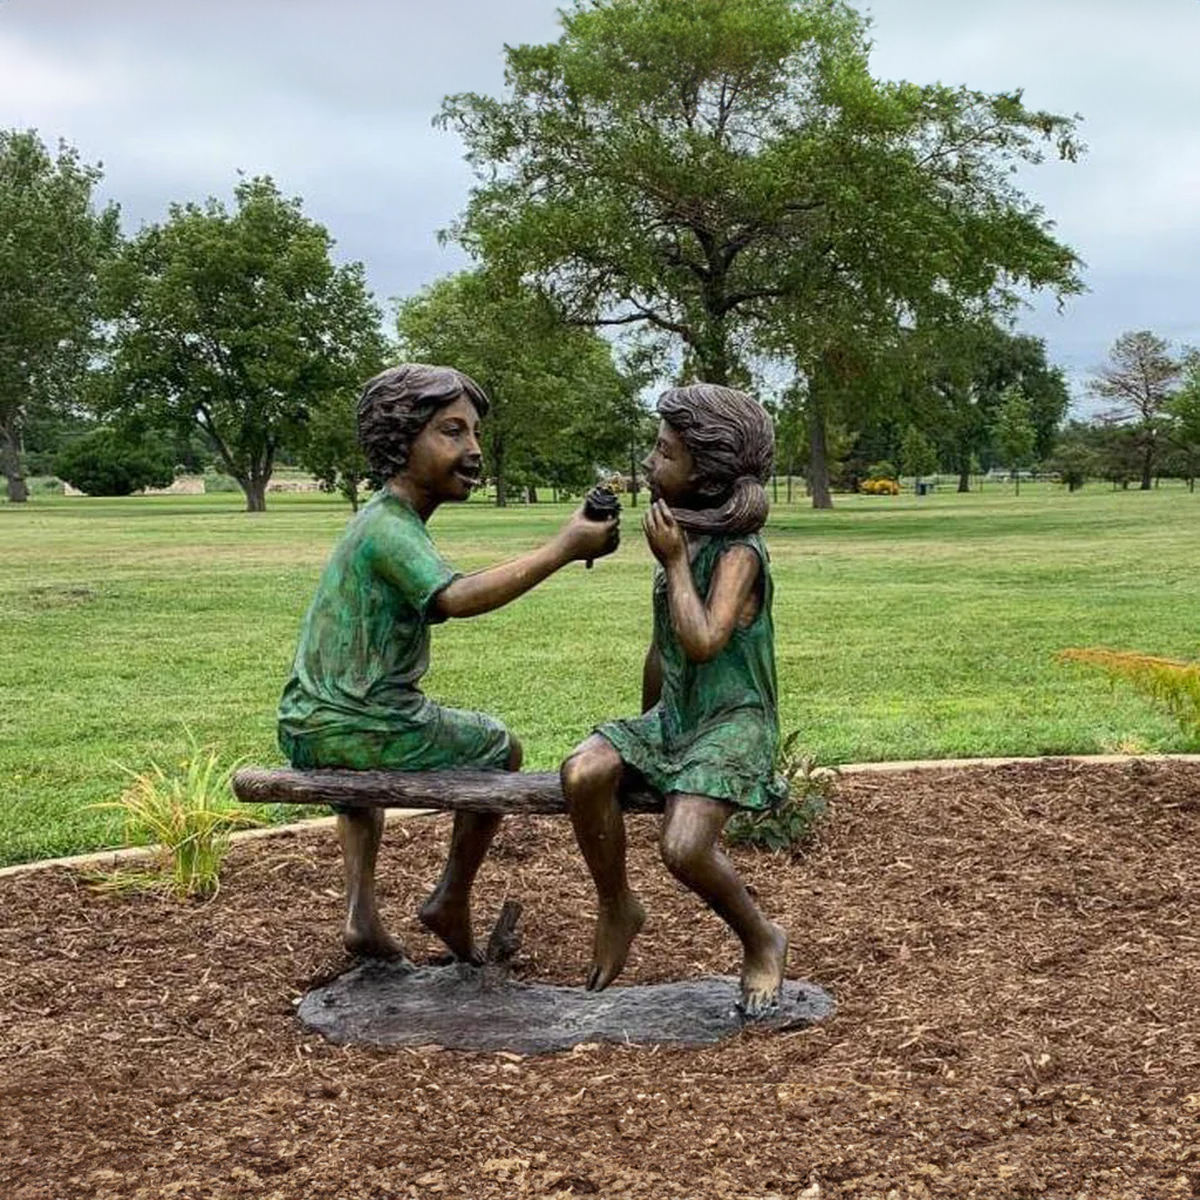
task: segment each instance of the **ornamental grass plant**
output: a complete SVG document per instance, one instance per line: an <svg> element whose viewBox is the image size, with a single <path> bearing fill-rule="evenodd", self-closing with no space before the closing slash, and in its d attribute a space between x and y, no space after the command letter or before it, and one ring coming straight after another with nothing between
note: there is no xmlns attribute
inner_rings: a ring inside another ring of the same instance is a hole
<svg viewBox="0 0 1200 1200"><path fill-rule="evenodd" d="M1100 670L1113 680L1127 683L1139 694L1166 709L1176 720L1187 737L1200 744L1200 662L1190 662L1125 651L1116 651L1100 648L1069 648L1057 655L1060 661L1078 663Z"/></svg>
<svg viewBox="0 0 1200 1200"><path fill-rule="evenodd" d="M121 767L131 780L118 800L94 805L97 809L115 810L123 816L125 845L152 845L155 861L154 870L104 874L95 881L104 890L164 891L181 900L209 898L218 891L221 865L228 851L233 830L264 825L262 819L238 807L232 799L231 779L242 760L223 767L215 747L200 747L188 731L189 751L176 767L165 770L157 761L141 772Z"/></svg>

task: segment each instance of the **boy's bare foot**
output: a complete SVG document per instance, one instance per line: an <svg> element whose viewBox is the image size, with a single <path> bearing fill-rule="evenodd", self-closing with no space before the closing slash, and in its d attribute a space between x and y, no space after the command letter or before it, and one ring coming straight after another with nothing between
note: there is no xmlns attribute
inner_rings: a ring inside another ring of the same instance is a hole
<svg viewBox="0 0 1200 1200"><path fill-rule="evenodd" d="M587 991L600 991L607 987L621 972L625 964L631 944L644 924L645 910L636 897L629 892L626 897L611 905L601 904L595 929L593 963L586 984Z"/></svg>
<svg viewBox="0 0 1200 1200"><path fill-rule="evenodd" d="M747 949L744 959L741 981L741 994L737 1005L747 1020L759 1019L778 1011L789 944L786 932L778 925L769 922L770 937L761 948Z"/></svg>
<svg viewBox="0 0 1200 1200"><path fill-rule="evenodd" d="M478 965L484 961L482 953L474 944L471 926L469 903L458 904L450 903L436 892L420 908L418 916L423 925L443 941L456 959Z"/></svg>
<svg viewBox="0 0 1200 1200"><path fill-rule="evenodd" d="M377 916L361 921L348 916L343 935L343 941L347 951L357 957L392 960L406 957L403 945L388 933Z"/></svg>

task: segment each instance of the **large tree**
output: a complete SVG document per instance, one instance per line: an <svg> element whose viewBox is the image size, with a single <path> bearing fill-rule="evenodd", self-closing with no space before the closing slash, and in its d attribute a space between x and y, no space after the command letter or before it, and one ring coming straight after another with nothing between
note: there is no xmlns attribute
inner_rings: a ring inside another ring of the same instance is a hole
<svg viewBox="0 0 1200 1200"><path fill-rule="evenodd" d="M1091 395L1113 402L1113 406L1104 416L1111 423L1124 426L1132 431L1140 452L1140 484L1142 491L1151 489L1155 466L1164 438L1166 407L1180 377L1182 363L1171 354L1169 343L1151 332L1143 330L1126 332L1117 338L1110 351L1109 361L1097 371L1090 384Z"/></svg>
<svg viewBox="0 0 1200 1200"><path fill-rule="evenodd" d="M609 325L650 325L682 343L685 372L717 382L743 381L751 353L766 346L787 352L805 376L814 467L822 452L828 395L845 388L880 336L907 322L956 319L962 312L1010 302L1021 286L1076 290L1076 257L1053 239L1042 213L1012 184L1011 166L1038 159L1045 139L1070 158L1077 150L1070 119L1024 108L1019 92L989 95L960 88L881 83L868 72L868 23L839 0L580 0L562 15L563 35L555 44L507 49L508 93L501 100L467 93L446 99L441 120L461 135L480 180L453 234L471 251L520 270L554 298L571 320ZM815 503L828 503L827 487L809 475Z"/></svg>
<svg viewBox="0 0 1200 1200"><path fill-rule="evenodd" d="M62 143L53 157L34 131L0 130L0 468L6 477L9 501L27 500L23 455L26 423L33 415L51 421L54 411L69 407L94 346L98 269L119 238L116 206L98 206L94 197L101 169L81 162L76 150Z"/></svg>
<svg viewBox="0 0 1200 1200"><path fill-rule="evenodd" d="M943 458L959 475L958 491L967 492L972 463L989 466L995 458L994 428L998 413L1009 389L1017 389L1029 405L1028 418L1035 431L1034 457L1045 460L1053 453L1056 436L1070 406L1070 395L1062 371L1047 362L1045 343L1041 339L1013 332L989 319L933 331L932 336L912 338L909 358L915 369L913 406L920 411L923 426L936 436Z"/></svg>
<svg viewBox="0 0 1200 1200"><path fill-rule="evenodd" d="M279 451L302 449L313 410L335 402L360 380L362 364L380 359L383 341L378 310L368 294L361 264L335 265L331 259L332 240L325 228L304 216L300 200L282 196L269 177L243 180L236 186L233 212L211 197L205 205L173 205L166 223L147 227L129 244L107 279L106 302L114 327L113 363L106 405L122 414L199 427L245 493L247 511L263 511L267 486Z"/></svg>
<svg viewBox="0 0 1200 1200"><path fill-rule="evenodd" d="M620 468L643 415L630 384L615 367L611 345L595 332L564 324L544 297L497 271L468 271L440 280L399 306L397 322L401 354L411 359L452 364L477 380L488 394L492 406L483 427L485 469L495 482L497 505L506 504L511 483L542 483L575 491L588 484L596 467Z"/></svg>

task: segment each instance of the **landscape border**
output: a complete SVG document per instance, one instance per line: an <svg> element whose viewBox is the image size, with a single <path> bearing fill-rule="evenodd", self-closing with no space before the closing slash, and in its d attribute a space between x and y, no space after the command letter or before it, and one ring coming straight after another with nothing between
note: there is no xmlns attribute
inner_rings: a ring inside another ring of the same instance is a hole
<svg viewBox="0 0 1200 1200"><path fill-rule="evenodd" d="M955 770L1044 763L1068 762L1083 765L1117 765L1134 762L1163 762L1200 764L1200 753L1159 754L1060 755L907 760L831 765L829 769L841 774L889 774L913 771ZM39 870L56 868L109 870L131 862L143 861L154 856L159 847L149 845L92 852L80 855L39 860L0 868L0 880ZM235 843L277 836L293 836L301 831L334 828L337 817L323 817L232 833L231 840ZM436 810L418 809L387 809L385 818L388 823L436 814Z"/></svg>

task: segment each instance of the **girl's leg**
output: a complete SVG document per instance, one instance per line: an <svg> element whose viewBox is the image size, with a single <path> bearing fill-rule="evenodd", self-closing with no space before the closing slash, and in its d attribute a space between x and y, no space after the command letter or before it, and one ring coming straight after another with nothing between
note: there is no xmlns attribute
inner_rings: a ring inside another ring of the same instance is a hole
<svg viewBox="0 0 1200 1200"><path fill-rule="evenodd" d="M789 942L784 929L764 919L730 861L718 847L718 837L734 807L716 799L693 795L673 794L667 797L660 841L662 858L673 875L701 897L734 930L744 949L740 1006L747 1017L754 1018L768 1014L779 1002Z"/></svg>
<svg viewBox="0 0 1200 1200"><path fill-rule="evenodd" d="M499 814L472 812L458 809L455 813L450 847L444 869L437 885L418 913L420 921L441 939L458 960L482 963L482 952L474 945L470 911L470 894L476 874L495 836L502 818ZM505 769L512 771L520 770L523 754L521 744L512 736L510 756Z"/></svg>
<svg viewBox="0 0 1200 1200"><path fill-rule="evenodd" d="M346 949L353 954L368 957L391 959L404 956L403 946L384 929L377 910L375 891L375 869L384 823L384 810L359 808L338 813L338 837L342 848L346 893L346 917L343 939Z"/></svg>
<svg viewBox="0 0 1200 1200"><path fill-rule="evenodd" d="M618 795L624 769L622 761L610 743L598 735L591 736L561 765L562 786L575 835L598 892L598 918L594 938L593 962L585 986L594 992L605 988L623 969L631 943L644 924L645 910L629 888L626 872L625 830Z"/></svg>

